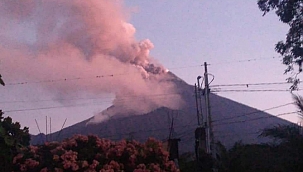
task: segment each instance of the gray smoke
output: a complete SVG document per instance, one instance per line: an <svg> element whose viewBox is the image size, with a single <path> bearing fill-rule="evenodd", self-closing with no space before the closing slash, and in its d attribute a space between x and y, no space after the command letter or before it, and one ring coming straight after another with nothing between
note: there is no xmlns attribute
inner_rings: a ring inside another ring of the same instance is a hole
<svg viewBox="0 0 303 172"><path fill-rule="evenodd" d="M116 97L113 104L121 109L121 111L134 113L147 112L161 106L165 106L174 109L178 108L182 103L180 96L176 94L175 84L169 81L171 76L166 75L166 70L162 65L154 63L149 54L154 46L150 40L137 41L134 36L136 31L133 25L127 22L129 12L124 9L122 1L94 0L87 1L81 0L24 0L20 1L4 0L0 2L0 21L1 25L0 36L1 68L4 75L12 81L20 81L25 80L41 81L49 79L76 78L91 78L98 75L107 76L100 79L88 79L84 81L64 82L59 82L55 84L48 84L40 83L43 87L59 96L66 96L86 92L99 94L104 93L114 93ZM174 96L173 99L162 95L169 94ZM112 116L120 112L112 112Z"/></svg>

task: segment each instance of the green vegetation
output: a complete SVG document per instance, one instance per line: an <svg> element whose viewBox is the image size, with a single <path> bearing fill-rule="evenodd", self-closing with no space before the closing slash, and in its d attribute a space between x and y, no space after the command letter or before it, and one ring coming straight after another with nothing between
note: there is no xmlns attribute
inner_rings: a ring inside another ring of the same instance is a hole
<svg viewBox="0 0 303 172"><path fill-rule="evenodd" d="M250 172L257 171L261 172L266 171L274 171L285 172L289 171L296 172L303 171L303 166L302 162L303 158L303 137L300 133L300 128L296 126L276 126L276 127L265 129L261 135L262 136L271 137L275 139L275 142L270 144L259 144L247 145L239 143L236 143L232 149L228 151L228 160L223 163L226 170L224 171L243 171Z"/></svg>
<svg viewBox="0 0 303 172"><path fill-rule="evenodd" d="M302 71L303 53L303 0L258 0L258 5L261 11L265 14L271 11L275 11L281 22L285 23L285 24L289 25L289 29L285 41L281 41L276 44L275 49L283 58L283 62L287 67L285 73L294 71L294 65L298 65L300 73ZM299 79L295 77L289 77L288 81L293 83L293 86L290 88L293 90L297 89L297 84L299 83Z"/></svg>
<svg viewBox="0 0 303 172"><path fill-rule="evenodd" d="M22 129L20 129L21 125L17 122L14 123L10 117L6 117L6 118L3 117L3 113L0 109L0 165L2 170L5 171L11 171L12 167L13 157L16 156L19 151L23 148L29 145L30 138L29 131L27 127L25 127Z"/></svg>
<svg viewBox="0 0 303 172"><path fill-rule="evenodd" d="M162 143L154 139L148 139L144 144L133 141L129 141L123 140L116 143L106 139L101 139L96 136L91 135L87 136L80 135L76 135L71 138L65 140L61 142L52 142L37 146L30 146L22 151L14 158L13 162L15 171L29 171L27 172L54 171L60 172L67 171L98 171L105 172L109 171L116 172L154 172L158 171L177 172L179 171L173 162L168 160L169 153L163 149Z"/></svg>
<svg viewBox="0 0 303 172"><path fill-rule="evenodd" d="M288 126L286 125L279 125L274 127L265 129L259 137L268 137L273 138L273 142L265 144L244 144L240 142L236 143L230 150L226 150L219 142L216 146L221 149L218 156L216 161L214 161L219 172L269 172L303 172L303 141L302 128L295 125ZM206 171L211 171L211 169L208 162L212 162L211 157L206 157L207 161L200 161L199 167L198 164L193 154L187 153L180 156L180 170L185 172Z"/></svg>

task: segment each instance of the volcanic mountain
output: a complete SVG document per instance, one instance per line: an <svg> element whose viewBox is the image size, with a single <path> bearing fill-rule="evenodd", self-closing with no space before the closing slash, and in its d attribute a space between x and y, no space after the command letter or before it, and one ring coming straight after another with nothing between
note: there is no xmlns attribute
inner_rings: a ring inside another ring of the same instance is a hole
<svg viewBox="0 0 303 172"><path fill-rule="evenodd" d="M86 120L64 129L60 132L54 133L49 138L60 140L71 136L75 134L94 134L103 138L107 138L112 140L129 139L134 139L139 141L143 141L150 137L154 137L161 140L167 139L170 135L175 138L181 138L179 145L182 152L194 150L194 132L197 125L197 118L196 103L194 93L194 86L188 84L170 72L166 73L170 76L170 81L176 85L177 91L184 101L184 105L178 109L172 109L165 107L158 107L149 112L139 113L132 113L129 111L124 111L116 105L113 105L96 116L100 118L104 120L97 122L93 122L95 117ZM243 143L258 143L268 141L267 139L259 137L260 132L265 128L280 124L290 124L292 123L251 107L211 93L210 98L211 113L212 123L215 141L219 141L229 149L235 142L242 140ZM33 143L39 143L40 136L35 136L32 140ZM127 107L132 98L127 101L123 101L123 106ZM168 97L172 94L163 95L161 96L172 99L175 97ZM204 99L202 96L202 104L204 104Z"/></svg>

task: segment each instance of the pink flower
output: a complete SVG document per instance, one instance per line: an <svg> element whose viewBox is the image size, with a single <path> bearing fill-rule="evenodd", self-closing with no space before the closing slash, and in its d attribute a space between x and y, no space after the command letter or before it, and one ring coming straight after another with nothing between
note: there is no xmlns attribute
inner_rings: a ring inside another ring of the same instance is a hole
<svg viewBox="0 0 303 172"><path fill-rule="evenodd" d="M136 161L136 155L132 154L129 158L129 160L132 164L133 163Z"/></svg>
<svg viewBox="0 0 303 172"><path fill-rule="evenodd" d="M161 172L161 170L159 164L155 164L154 163L150 164L150 169L154 172Z"/></svg>
<svg viewBox="0 0 303 172"><path fill-rule="evenodd" d="M96 170L94 169L89 169L85 170L85 172L96 172ZM102 171L101 169L100 171Z"/></svg>
<svg viewBox="0 0 303 172"><path fill-rule="evenodd" d="M100 172L116 172L112 169L101 169Z"/></svg>
<svg viewBox="0 0 303 172"><path fill-rule="evenodd" d="M88 167L89 165L87 161L82 161L82 168Z"/></svg>
<svg viewBox="0 0 303 172"><path fill-rule="evenodd" d="M23 158L23 154L20 154L20 153L16 155L13 159L13 163L15 164L19 159Z"/></svg>
<svg viewBox="0 0 303 172"><path fill-rule="evenodd" d="M146 168L145 164L140 164L136 166L138 167L136 168L141 169L146 169Z"/></svg>
<svg viewBox="0 0 303 172"><path fill-rule="evenodd" d="M48 172L48 170L46 166L45 168L41 169L40 172Z"/></svg>
<svg viewBox="0 0 303 172"><path fill-rule="evenodd" d="M57 168L55 168L55 172L64 172L63 169Z"/></svg>
<svg viewBox="0 0 303 172"><path fill-rule="evenodd" d="M51 170L45 168L50 164L45 164L44 159L49 157L49 151L52 155L51 159L56 168L52 170L56 172L71 171L77 171L96 172L98 168L102 172L113 172L122 171L125 169L130 169L130 171L139 172L179 172L174 163L168 160L169 153L163 149L160 142L151 138L147 140L144 144L134 141L129 141L123 140L116 143L106 139L101 139L96 136L90 135L88 136L76 135L60 143L47 143L44 145L37 147L33 146L29 147L23 151L23 154L19 154L13 158L13 163L18 165L20 167L20 171L30 171L39 166L40 165L46 167L40 170L46 172ZM145 162L145 158L149 158L148 163L144 164L144 163L139 164L138 162ZM156 157L153 160L148 157ZM23 157L32 157L27 159ZM39 158L40 162L35 160ZM92 159L93 161L88 161L88 159ZM104 167L101 170L100 167Z"/></svg>
<svg viewBox="0 0 303 172"><path fill-rule="evenodd" d="M68 161L64 161L63 164L63 168L65 169L69 169L71 167L72 163L73 162Z"/></svg>
<svg viewBox="0 0 303 172"><path fill-rule="evenodd" d="M57 162L58 160L59 162L60 157L57 155L53 155L53 160Z"/></svg>
<svg viewBox="0 0 303 172"><path fill-rule="evenodd" d="M136 169L132 172L150 172L150 170L142 169Z"/></svg>
<svg viewBox="0 0 303 172"><path fill-rule="evenodd" d="M97 166L98 164L99 166L99 162L95 160L93 160L92 164L88 167L91 169L95 169Z"/></svg>
<svg viewBox="0 0 303 172"><path fill-rule="evenodd" d="M76 135L75 139L80 141L87 142L88 142L88 137L83 135Z"/></svg>
<svg viewBox="0 0 303 172"><path fill-rule="evenodd" d="M33 168L39 165L39 162L30 158L28 159L26 159L24 163L27 167L32 168Z"/></svg>
<svg viewBox="0 0 303 172"><path fill-rule="evenodd" d="M27 169L25 164L21 164L20 167L20 171L26 171Z"/></svg>
<svg viewBox="0 0 303 172"><path fill-rule="evenodd" d="M39 147L30 145L29 148L31 153L36 154L38 150L38 148Z"/></svg>
<svg viewBox="0 0 303 172"><path fill-rule="evenodd" d="M61 159L64 160L66 160L75 162L77 158L77 155L78 153L71 150L68 151L66 151L62 156L61 154Z"/></svg>
<svg viewBox="0 0 303 172"><path fill-rule="evenodd" d="M77 171L79 168L79 167L76 163L72 163L71 167L73 171Z"/></svg>

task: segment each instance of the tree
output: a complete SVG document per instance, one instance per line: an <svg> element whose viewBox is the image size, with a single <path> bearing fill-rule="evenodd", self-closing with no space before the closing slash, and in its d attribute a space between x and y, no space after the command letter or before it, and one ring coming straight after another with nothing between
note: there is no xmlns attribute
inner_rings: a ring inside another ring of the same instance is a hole
<svg viewBox="0 0 303 172"><path fill-rule="evenodd" d="M301 96L297 95L293 95L293 99L295 100L295 104L297 107L299 111L298 110L299 115L303 118L303 98Z"/></svg>
<svg viewBox="0 0 303 172"><path fill-rule="evenodd" d="M303 157L303 137L301 133L301 127L294 125L280 125L272 128L268 128L263 131L261 135L261 136L270 137L275 139L279 141L278 143L279 143L276 147L280 157L284 159L281 162L282 165L290 171L297 172L303 171L303 163L302 165Z"/></svg>
<svg viewBox="0 0 303 172"><path fill-rule="evenodd" d="M276 44L275 49L278 53L282 55L283 59L283 63L287 66L285 73L292 72L294 71L294 65L297 65L299 68L298 73L302 71L303 53L303 0L258 0L258 5L261 11L263 11L263 17L267 13L271 11L275 11L275 12L282 22L288 24L290 28L286 36L286 41L281 41ZM299 83L299 79L295 77L288 78L288 81L293 83L293 86L290 88L293 90L297 89L297 84Z"/></svg>
<svg viewBox="0 0 303 172"><path fill-rule="evenodd" d="M12 118L8 117L4 118L3 113L0 109L0 164L1 168L5 171L11 171L12 166L13 158L20 150L22 148L29 145L30 138L29 131L27 127L25 127L22 129L20 129L21 125L17 122L12 122Z"/></svg>
<svg viewBox="0 0 303 172"><path fill-rule="evenodd" d="M5 86L5 84L3 80L2 79L2 75L0 73L0 84L3 86Z"/></svg>
<svg viewBox="0 0 303 172"><path fill-rule="evenodd" d="M30 146L22 152L19 153L13 160L15 171L28 171L32 172L49 171L55 171L59 172L68 171L85 171L89 172L98 171L104 172L111 171L120 172L118 171L133 172L158 172L162 171L171 172L180 172L172 161L169 161L169 153L162 148L162 143L153 139L149 139L144 143L142 144L135 141L129 141L123 140L116 143L106 139L102 139L92 135L86 136L80 135L76 135L71 138L65 140L61 142L57 142L45 143L44 145L34 146Z"/></svg>
<svg viewBox="0 0 303 172"><path fill-rule="evenodd" d="M281 154L280 150L277 146L266 144L242 144L240 141L233 146L233 148L228 151L228 157L227 162L225 162L227 168L221 171L228 172L240 171L251 172L261 171L259 172L267 171L284 172L293 171L286 168L285 164L288 163L283 161L285 155Z"/></svg>

